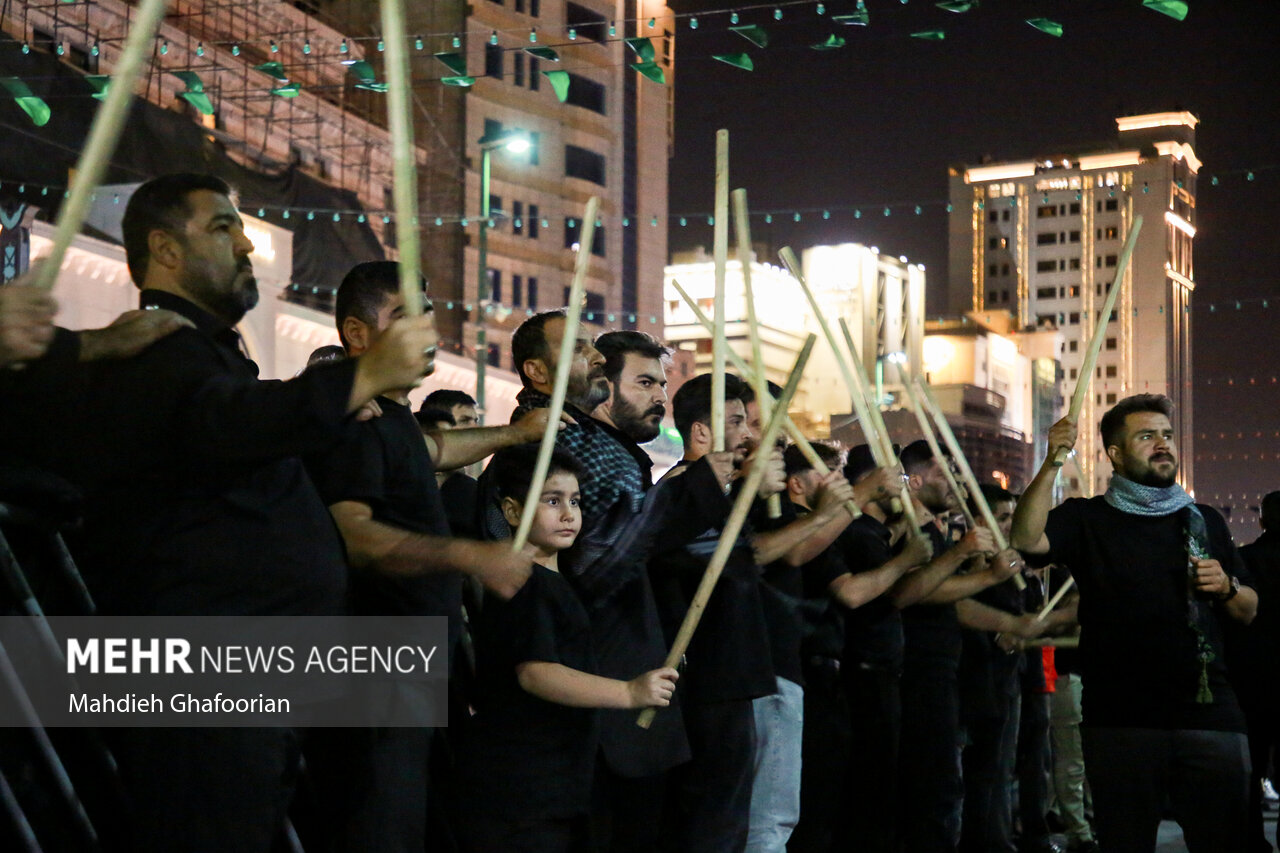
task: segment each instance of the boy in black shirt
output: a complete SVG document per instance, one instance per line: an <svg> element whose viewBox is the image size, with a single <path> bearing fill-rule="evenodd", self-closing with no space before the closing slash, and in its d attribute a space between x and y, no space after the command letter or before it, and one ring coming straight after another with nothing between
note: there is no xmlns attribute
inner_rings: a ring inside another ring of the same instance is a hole
<svg viewBox="0 0 1280 853"><path fill-rule="evenodd" d="M626 681L596 676L587 612L558 570L558 554L572 545L581 527L577 462L569 453L555 451L537 507L524 508L538 449L532 445L503 451L494 458L492 475L506 520L515 530L524 511L536 512L524 553L534 561L533 574L519 593L506 602L490 595L476 624L477 680L474 698L475 714L468 723L461 760L460 801L464 846L472 853L507 853L511 851L564 851L584 840L598 736L598 708L667 707L678 675L674 669L658 668Z"/></svg>

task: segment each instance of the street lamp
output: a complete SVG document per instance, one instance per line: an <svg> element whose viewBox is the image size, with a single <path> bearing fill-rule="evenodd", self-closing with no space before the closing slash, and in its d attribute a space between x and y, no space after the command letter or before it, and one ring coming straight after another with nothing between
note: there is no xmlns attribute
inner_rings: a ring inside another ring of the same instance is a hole
<svg viewBox="0 0 1280 853"><path fill-rule="evenodd" d="M485 376L488 353L486 324L490 306L489 280L487 270L487 235L490 213L490 166L491 154L494 150L503 149L517 154L527 152L531 145L529 136L522 131L513 129L486 134L478 140L481 156L480 183L480 213L478 243L478 252L476 358L476 389L475 396L479 421L483 425L485 414Z"/></svg>

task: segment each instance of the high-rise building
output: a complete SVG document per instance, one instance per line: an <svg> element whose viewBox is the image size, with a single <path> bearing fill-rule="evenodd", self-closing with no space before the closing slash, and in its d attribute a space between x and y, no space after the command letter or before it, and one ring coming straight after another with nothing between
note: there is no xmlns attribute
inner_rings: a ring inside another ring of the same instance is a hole
<svg viewBox="0 0 1280 853"><path fill-rule="evenodd" d="M646 0L474 0L467 18L468 70L477 80L467 93L465 136L466 183L464 209L478 216L481 204L482 139L491 140L504 131L522 131L532 144L525 154L490 151L489 222L484 268L487 304L481 305L480 244L470 238L464 252L464 299L474 307L462 332L468 348L474 346L482 310L485 314L487 364L511 368L509 336L530 312L564 305L571 284L586 202L593 194L601 199L586 289L583 321L596 327L637 328L661 336L663 271L667 253L666 217L668 161L672 150L675 18L664 3ZM664 84L648 78L631 67L649 47ZM557 83L566 88L562 103L547 72L568 74Z"/></svg>
<svg viewBox="0 0 1280 853"><path fill-rule="evenodd" d="M1022 160L954 167L950 174L950 199L954 209L950 225L948 307L953 314L990 309L1010 311L1021 328L1053 326L1061 330L1065 393L1073 392L1099 312L1113 282L1121 249L1136 217L1144 220L1134 254L1118 286L1122 287L1107 327L1089 395L1085 398L1078 445L1080 475L1067 473L1067 494L1102 493L1111 471L1096 427L1103 413L1120 398L1139 393L1162 393L1174 400L1181 484L1193 488L1190 299L1195 286L1192 252L1196 218L1195 179L1200 166L1194 150L1197 117L1186 111L1117 118L1117 141L1108 148L1057 151Z"/></svg>

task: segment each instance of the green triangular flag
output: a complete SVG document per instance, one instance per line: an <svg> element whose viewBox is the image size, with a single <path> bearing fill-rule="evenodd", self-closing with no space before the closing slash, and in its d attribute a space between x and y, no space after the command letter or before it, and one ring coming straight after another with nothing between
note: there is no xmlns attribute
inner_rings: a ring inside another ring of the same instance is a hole
<svg viewBox="0 0 1280 853"><path fill-rule="evenodd" d="M202 92L197 92L190 91L179 93L179 97L185 100L204 115L214 115L214 108L211 101L208 96Z"/></svg>
<svg viewBox="0 0 1280 853"><path fill-rule="evenodd" d="M14 98L17 103L29 116L35 126L41 127L48 123L51 116L51 109L42 99L34 95L25 82L16 77L5 77L0 79L0 83Z"/></svg>
<svg viewBox="0 0 1280 853"><path fill-rule="evenodd" d="M812 44L811 49L819 51L825 51L843 48L847 43L845 39L832 34L823 42Z"/></svg>
<svg viewBox="0 0 1280 853"><path fill-rule="evenodd" d="M558 62L560 59L559 54L553 49L549 47L527 47L524 52L544 60Z"/></svg>
<svg viewBox="0 0 1280 853"><path fill-rule="evenodd" d="M445 65L456 75L466 75L466 58L457 52L440 52L434 54L434 57Z"/></svg>
<svg viewBox="0 0 1280 853"><path fill-rule="evenodd" d="M950 0L947 2L940 2L936 3L937 8L956 13L962 13L970 11L977 3L973 0Z"/></svg>
<svg viewBox="0 0 1280 853"><path fill-rule="evenodd" d="M542 73L549 81L560 103L564 103L567 99L570 85L570 76L568 72L557 70L542 71Z"/></svg>
<svg viewBox="0 0 1280 853"><path fill-rule="evenodd" d="M833 16L832 21L838 24L845 25L854 25L865 26L869 24L869 13L865 10L861 10L850 14Z"/></svg>
<svg viewBox="0 0 1280 853"><path fill-rule="evenodd" d="M945 39L945 32L941 30L929 30L912 33L911 37L924 40L929 40L940 41Z"/></svg>
<svg viewBox="0 0 1280 853"><path fill-rule="evenodd" d="M195 93L199 93L203 92L203 82L197 73L193 71L173 71L171 74L184 82L189 92Z"/></svg>
<svg viewBox="0 0 1280 853"><path fill-rule="evenodd" d="M1061 37L1064 32L1063 26L1059 23L1046 18L1035 18L1026 20L1026 23L1035 28L1050 35L1057 37Z"/></svg>
<svg viewBox="0 0 1280 853"><path fill-rule="evenodd" d="M255 69L265 73L280 81L287 81L288 78L284 71L283 65L277 61L272 61L256 66Z"/></svg>
<svg viewBox="0 0 1280 853"><path fill-rule="evenodd" d="M441 78L441 83L445 85L463 88L472 86L475 82L476 78L469 76L459 75L461 76L454 76Z"/></svg>
<svg viewBox="0 0 1280 853"><path fill-rule="evenodd" d="M270 90L273 95L289 98L296 97L300 94L300 87L296 84L288 84L290 85L281 86Z"/></svg>
<svg viewBox="0 0 1280 853"><path fill-rule="evenodd" d="M747 53L738 53L713 55L713 59L726 63L744 70L750 71L754 71L754 66L750 56Z"/></svg>
<svg viewBox="0 0 1280 853"><path fill-rule="evenodd" d="M624 40L628 47L632 49L642 62L654 62L656 57L656 52L651 40L647 38L629 37Z"/></svg>
<svg viewBox="0 0 1280 853"><path fill-rule="evenodd" d="M660 65L651 61L647 61L633 64L629 66L647 78L661 85L666 85L665 73Z"/></svg>
<svg viewBox="0 0 1280 853"><path fill-rule="evenodd" d="M85 79L94 90L91 97L101 101L106 99L109 87L110 77L105 75L88 75Z"/></svg>
<svg viewBox="0 0 1280 853"><path fill-rule="evenodd" d="M348 70L351 75L357 78L360 83L370 83L374 82L376 78L376 74L372 65L368 62L364 60L356 60L348 65Z"/></svg>
<svg viewBox="0 0 1280 853"><path fill-rule="evenodd" d="M371 83L357 83L354 88L371 91L380 93L384 93L388 91L389 87L388 83L369 82Z"/></svg>
<svg viewBox="0 0 1280 853"><path fill-rule="evenodd" d="M746 25L742 26L729 27L729 30L745 38L757 46L763 48L767 47L769 39L767 31L756 25Z"/></svg>
<svg viewBox="0 0 1280 853"><path fill-rule="evenodd" d="M1180 21L1185 19L1189 10L1188 3L1183 0L1143 0L1144 6L1166 15Z"/></svg>

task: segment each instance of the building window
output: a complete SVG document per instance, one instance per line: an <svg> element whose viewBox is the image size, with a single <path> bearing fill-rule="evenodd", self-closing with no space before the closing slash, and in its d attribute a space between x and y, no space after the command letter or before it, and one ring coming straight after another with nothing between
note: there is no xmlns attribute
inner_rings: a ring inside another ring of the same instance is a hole
<svg viewBox="0 0 1280 853"><path fill-rule="evenodd" d="M488 268L487 272L489 295L490 300L495 303L499 303L503 300L501 291L502 281L501 271L493 268Z"/></svg>
<svg viewBox="0 0 1280 853"><path fill-rule="evenodd" d="M604 156L577 146L565 144L565 176L582 179L602 186L606 186L606 169Z"/></svg>
<svg viewBox="0 0 1280 853"><path fill-rule="evenodd" d="M485 76L499 78L503 78L503 60L504 52L501 45L485 44Z"/></svg>
<svg viewBox="0 0 1280 853"><path fill-rule="evenodd" d="M1068 351L1074 353L1078 351L1078 341L1072 340L1068 342Z"/></svg>
<svg viewBox="0 0 1280 853"><path fill-rule="evenodd" d="M521 14L524 14L526 10L526 5L525 0L514 0L514 11Z"/></svg>
<svg viewBox="0 0 1280 853"><path fill-rule="evenodd" d="M1071 312L1068 317L1068 323L1072 325L1077 325L1080 321L1080 314L1077 312Z"/></svg>
<svg viewBox="0 0 1280 853"><path fill-rule="evenodd" d="M606 114L606 87L588 78L569 72L569 89L566 99L566 103L596 112L602 115Z"/></svg>
<svg viewBox="0 0 1280 853"><path fill-rule="evenodd" d="M589 39L603 44L608 38L608 21L604 16L574 2L567 2L565 6L566 26L575 29L579 37Z"/></svg>
<svg viewBox="0 0 1280 853"><path fill-rule="evenodd" d="M530 57L529 62L529 87L530 91L539 91L541 74L540 69L540 60L535 57Z"/></svg>
<svg viewBox="0 0 1280 853"><path fill-rule="evenodd" d="M1005 263L1006 264L1002 264L1001 270L1001 274L1007 276L1010 272L1010 268L1009 264Z"/></svg>
<svg viewBox="0 0 1280 853"><path fill-rule="evenodd" d="M1079 243L1081 238L1081 233L1079 230L1069 231L1068 238L1068 242L1073 243Z"/></svg>
<svg viewBox="0 0 1280 853"><path fill-rule="evenodd" d="M1118 199L1107 199L1104 204L1104 211L1118 211Z"/></svg>
<svg viewBox="0 0 1280 853"><path fill-rule="evenodd" d="M585 293L584 310L588 315L587 319L603 320L603 317L593 317L590 315L603 315L605 312L605 300L604 295L588 291Z"/></svg>
<svg viewBox="0 0 1280 853"><path fill-rule="evenodd" d="M1117 265L1118 257L1117 255L1107 255L1105 259L1105 266L1109 268L1113 268Z"/></svg>
<svg viewBox="0 0 1280 853"><path fill-rule="evenodd" d="M526 283L527 307L530 309L537 309L538 295L538 281L537 277L529 276Z"/></svg>
<svg viewBox="0 0 1280 853"><path fill-rule="evenodd" d="M496 367L501 367L501 349L499 345L495 343L488 343L487 348L487 362L489 366Z"/></svg>
<svg viewBox="0 0 1280 853"><path fill-rule="evenodd" d="M989 212L988 218L990 222L998 222L998 211L993 211Z"/></svg>
<svg viewBox="0 0 1280 853"><path fill-rule="evenodd" d="M992 304L998 304L998 293L995 291L990 291L988 297L988 302Z"/></svg>
<svg viewBox="0 0 1280 853"><path fill-rule="evenodd" d="M1058 241L1058 234L1054 232L1042 232L1037 235L1036 241L1037 245L1055 245Z"/></svg>
<svg viewBox="0 0 1280 853"><path fill-rule="evenodd" d="M1079 295L1079 286L1070 286L1067 290L1067 296L1071 298L1077 298Z"/></svg>
<svg viewBox="0 0 1280 853"><path fill-rule="evenodd" d="M1007 289L1001 291L1001 302L1007 304L1009 301L1009 292Z"/></svg>
<svg viewBox="0 0 1280 853"><path fill-rule="evenodd" d="M1056 217L1058 212L1056 205L1042 205L1037 208L1037 218L1047 218Z"/></svg>
<svg viewBox="0 0 1280 853"><path fill-rule="evenodd" d="M1078 369L1074 367L1070 369L1069 377L1073 380L1077 379L1078 375Z"/></svg>
<svg viewBox="0 0 1280 853"><path fill-rule="evenodd" d="M1068 266L1070 270L1079 270L1081 265L1080 263L1080 259L1077 257L1069 259Z"/></svg>
<svg viewBox="0 0 1280 853"><path fill-rule="evenodd" d="M513 81L514 85L522 87L525 85L525 54L522 52L516 52L513 56Z"/></svg>
<svg viewBox="0 0 1280 853"><path fill-rule="evenodd" d="M489 199L489 206L490 220L503 217L502 197L496 195L490 194Z"/></svg>
<svg viewBox="0 0 1280 853"><path fill-rule="evenodd" d="M997 276L998 272L998 264L991 264L989 267L989 275L993 277Z"/></svg>
<svg viewBox="0 0 1280 853"><path fill-rule="evenodd" d="M1002 214L1002 221L1006 222L1010 220L1010 212L1007 210L1005 210L1001 212Z"/></svg>
<svg viewBox="0 0 1280 853"><path fill-rule="evenodd" d="M564 244L565 249L573 249L579 244L581 227L581 222L575 219L571 220L566 219ZM595 256L606 257L606 238L605 229L601 226L597 226L594 230L591 253Z"/></svg>
<svg viewBox="0 0 1280 853"><path fill-rule="evenodd" d="M1080 214L1081 210L1081 206L1079 202L1075 202L1070 204L1069 209L1070 214L1075 215Z"/></svg>
<svg viewBox="0 0 1280 853"><path fill-rule="evenodd" d="M1117 348L1117 339L1113 337L1105 339L1105 349L1113 351Z"/></svg>
<svg viewBox="0 0 1280 853"><path fill-rule="evenodd" d="M1051 272L1057 271L1057 261L1051 259L1049 260L1041 260L1037 262L1036 271L1040 273Z"/></svg>
<svg viewBox="0 0 1280 853"><path fill-rule="evenodd" d="M1117 393L1107 393L1106 396L1106 402L1108 405L1112 405L1116 404L1117 400Z"/></svg>
<svg viewBox="0 0 1280 853"><path fill-rule="evenodd" d="M1117 378L1117 365L1107 365L1105 369L1105 374L1107 378Z"/></svg>
<svg viewBox="0 0 1280 853"><path fill-rule="evenodd" d="M1052 287L1042 288L1037 289L1036 295L1038 299L1051 299L1056 297L1057 292L1055 288Z"/></svg>
<svg viewBox="0 0 1280 853"><path fill-rule="evenodd" d="M523 233L524 226L523 213L523 202L519 201L513 201L511 214L512 218L512 234L519 235Z"/></svg>
<svg viewBox="0 0 1280 853"><path fill-rule="evenodd" d="M513 307L522 307L522 300L523 280L522 276L513 274L512 277L512 285L511 302Z"/></svg>
<svg viewBox="0 0 1280 853"><path fill-rule="evenodd" d="M539 207L535 204L530 204L528 208L528 220L527 227L529 239L538 239L540 226L539 215ZM534 279L529 280L534 282Z"/></svg>
<svg viewBox="0 0 1280 853"><path fill-rule="evenodd" d="M988 243L989 249L995 250L1001 247L1001 238L997 237L990 237Z"/></svg>
<svg viewBox="0 0 1280 853"><path fill-rule="evenodd" d="M1114 226L1110 226L1103 229L1103 239L1118 239L1118 228Z"/></svg>
<svg viewBox="0 0 1280 853"><path fill-rule="evenodd" d="M533 17L540 17L540 0L529 0L529 14Z"/></svg>

